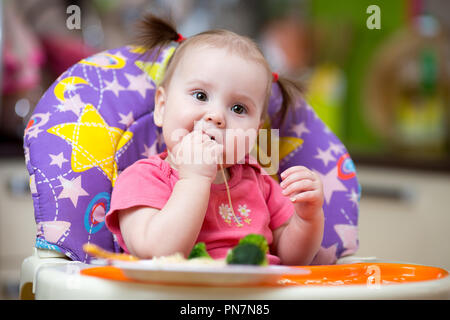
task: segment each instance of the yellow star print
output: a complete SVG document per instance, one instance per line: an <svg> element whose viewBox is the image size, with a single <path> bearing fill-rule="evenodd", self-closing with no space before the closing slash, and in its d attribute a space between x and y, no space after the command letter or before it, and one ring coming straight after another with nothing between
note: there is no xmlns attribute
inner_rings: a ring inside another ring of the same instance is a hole
<svg viewBox="0 0 450 320"><path fill-rule="evenodd" d="M129 51L133 53L142 54L146 53L147 51L147 49L146 48L142 46L137 46L131 45L129 46L128 47Z"/></svg>
<svg viewBox="0 0 450 320"><path fill-rule="evenodd" d="M282 137L277 138L272 142L278 144L279 148L278 153L278 159L274 157L274 152L270 152L271 157L268 156L268 150L265 148L271 148L271 143L269 138L269 145L265 146L264 145L260 146L257 142L254 147L254 148L251 152L252 156L256 158L261 166L266 169L267 172L273 172L272 168L278 168L279 162L303 144L303 139L295 137L290 136ZM262 129L270 130L271 126L270 120L268 118L263 125ZM271 177L278 181L279 181L277 174L271 174ZM270 163L270 168L265 167L263 163ZM262 164L260 160L263 160Z"/></svg>
<svg viewBox="0 0 450 320"><path fill-rule="evenodd" d="M286 137L280 137L280 151L279 149L280 154L279 156L281 161L284 158L293 151L303 144L303 139L295 137L288 136Z"/></svg>
<svg viewBox="0 0 450 320"><path fill-rule="evenodd" d="M115 159L115 155L131 140L133 133L128 131L124 131L118 128L109 126L95 108L90 103L85 107L77 123L66 123L57 125L47 130L48 132L57 136L67 141L72 145L71 166L74 172L82 172L95 167L101 169L111 182L113 186L117 177L118 168Z"/></svg>
<svg viewBox="0 0 450 320"><path fill-rule="evenodd" d="M163 52L164 57L161 63L154 63L142 61L136 61L135 64L155 82L158 86L163 79L166 67L175 50L175 47L170 47Z"/></svg>

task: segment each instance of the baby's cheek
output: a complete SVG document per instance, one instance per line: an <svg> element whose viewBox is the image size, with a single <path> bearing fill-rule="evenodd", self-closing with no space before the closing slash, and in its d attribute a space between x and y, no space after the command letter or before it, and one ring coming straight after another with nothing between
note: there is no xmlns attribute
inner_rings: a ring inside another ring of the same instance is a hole
<svg viewBox="0 0 450 320"><path fill-rule="evenodd" d="M190 133L189 132L189 131L183 128L179 128L171 129L173 128L169 128L165 130L163 128L163 133L164 141L168 150L171 151L175 145L176 145L182 141L183 137Z"/></svg>

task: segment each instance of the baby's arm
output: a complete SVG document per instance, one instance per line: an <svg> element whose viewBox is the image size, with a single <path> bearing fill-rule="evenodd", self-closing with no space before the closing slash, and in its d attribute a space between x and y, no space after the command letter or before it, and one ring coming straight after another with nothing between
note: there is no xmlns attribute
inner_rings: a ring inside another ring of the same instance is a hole
<svg viewBox="0 0 450 320"><path fill-rule="evenodd" d="M119 212L119 221L122 235L125 243L130 253L141 258L151 258L155 256L165 256L180 252L187 256L195 243L201 228L208 204L211 182L207 179L199 177L198 179L192 178L180 179L175 185L172 194L164 207L160 211L154 208L144 207L133 207Z"/></svg>
<svg viewBox="0 0 450 320"><path fill-rule="evenodd" d="M119 212L119 222L122 236L127 247L131 253L141 258L151 258L155 256L166 256L179 252L188 256L197 239L203 223L209 200L211 184L217 172L217 163L213 161L209 163L204 162L196 163L190 158L183 158L183 155L193 155L200 152L203 160L209 153L209 159L215 159L211 155L221 156L222 148L208 136L197 131L193 131L184 137L180 143L175 146L173 160L178 166L179 179L173 189L168 201L160 211L154 208L144 207L135 207Z"/></svg>
<svg viewBox="0 0 450 320"><path fill-rule="evenodd" d="M282 264L289 265L309 265L320 248L323 237L324 223L324 215L322 207L323 203L323 193L321 181L317 175L303 166L289 167L281 176L283 180L281 185L284 195L289 197L294 204L295 209L295 213L286 224L274 230L274 239L273 246Z"/></svg>

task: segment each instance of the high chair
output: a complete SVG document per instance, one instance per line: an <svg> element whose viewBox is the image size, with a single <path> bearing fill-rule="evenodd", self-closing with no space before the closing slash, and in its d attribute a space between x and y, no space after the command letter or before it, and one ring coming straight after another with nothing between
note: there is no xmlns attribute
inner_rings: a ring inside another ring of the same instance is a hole
<svg viewBox="0 0 450 320"><path fill-rule="evenodd" d="M278 85L273 83L266 128L279 128L279 134L270 137L279 147L279 159L273 159L272 166L266 168L279 182L279 173L294 165L303 165L317 172L322 179L324 187L325 232L321 248L314 260L310 281L316 281L317 286L307 286L308 290L294 285L283 287L209 288L128 282L118 270L105 267L93 268L91 257L83 251L83 244L90 243L112 252L121 252L120 246L105 226L104 218L109 209L111 191L120 172L139 159L162 152L165 148L161 129L153 124L154 93L174 48L166 47L155 61L139 47L127 46L121 48L105 51L80 61L61 75L41 98L25 130L24 143L26 165L29 173L37 230L34 253L23 262L21 272L20 295L22 299L34 298L101 299L145 298L150 299L194 299L237 299L366 298L414 297L449 298L449 278L445 270L421 269L417 266L398 265L397 269L374 260L362 260L351 256L358 249L358 206L361 192L353 163L346 149L303 99L297 99L280 126L280 109L282 98ZM372 280L379 285L384 278L377 277L373 270L395 277L395 271L413 270L427 281L417 281L378 290L367 290ZM362 276L358 280L347 278L356 274ZM333 283L322 280L327 276L334 279ZM339 258L345 265L335 265ZM265 149L260 143L255 150ZM261 150L261 154L269 154L269 150ZM348 280L351 285L345 286L343 280Z"/></svg>

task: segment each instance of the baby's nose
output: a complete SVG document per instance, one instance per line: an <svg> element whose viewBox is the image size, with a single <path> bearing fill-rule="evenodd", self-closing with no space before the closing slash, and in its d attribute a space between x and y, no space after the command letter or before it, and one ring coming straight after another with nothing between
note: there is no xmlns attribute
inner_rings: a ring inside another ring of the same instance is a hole
<svg viewBox="0 0 450 320"><path fill-rule="evenodd" d="M207 122L211 122L218 127L224 127L225 123L225 121L222 115L216 112L212 113L205 114L204 120Z"/></svg>

